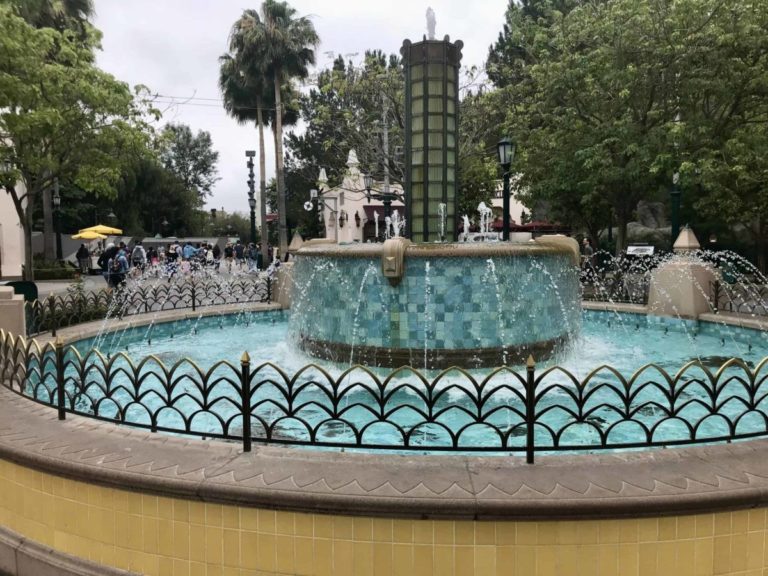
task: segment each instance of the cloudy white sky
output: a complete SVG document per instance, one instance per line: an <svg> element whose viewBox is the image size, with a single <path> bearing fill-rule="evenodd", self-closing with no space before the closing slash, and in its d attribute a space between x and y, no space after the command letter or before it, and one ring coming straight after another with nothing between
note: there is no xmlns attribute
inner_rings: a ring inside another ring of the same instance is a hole
<svg viewBox="0 0 768 576"><path fill-rule="evenodd" d="M257 147L256 129L251 126L243 127L227 116L221 107L217 85L219 56L226 51L228 34L232 24L246 8L258 8L260 0L248 3L243 0L95 0L96 25L104 33L103 50L97 58L101 67L131 85L144 84L172 105L167 105L163 121L183 122L198 130L211 132L215 149L219 150L219 180L208 206L247 212L247 174L244 151ZM426 31L425 11L430 5L436 13L438 39L446 34L465 43L463 66L481 66L485 60L488 48L501 30L507 0L382 0L290 0L299 13L311 17L321 39L317 55L317 67L324 68L331 64L331 52L358 60L367 49L380 49L387 53L398 52L404 38L419 40ZM267 166L268 178L274 175L273 162ZM267 159L273 158L273 150L267 150Z"/></svg>

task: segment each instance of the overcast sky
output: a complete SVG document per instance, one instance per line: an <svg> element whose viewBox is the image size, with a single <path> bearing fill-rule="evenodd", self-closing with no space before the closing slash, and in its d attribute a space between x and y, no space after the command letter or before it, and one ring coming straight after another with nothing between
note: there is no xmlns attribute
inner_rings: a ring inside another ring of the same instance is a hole
<svg viewBox="0 0 768 576"><path fill-rule="evenodd" d="M240 126L225 114L220 102L217 84L218 72L218 57L226 51L229 29L245 8L259 8L260 0L247 3L242 0L95 0L96 25L104 33L103 50L98 57L100 67L132 85L143 84L172 104L160 105L165 109L163 122L183 122L195 129L211 132L214 146L219 153L219 181L207 206L244 212L248 211L245 157L245 149L257 149L257 134L254 126ZM310 16L322 42L316 53L318 69L328 67L336 53L358 61L366 49L379 49L387 53L397 53L406 37L417 42L426 32L426 10L430 5L436 13L438 39L447 34L464 42L463 67L481 66L486 59L488 47L497 37L502 27L507 0L429 0L425 2L410 0L291 0L290 4L302 15ZM267 178L274 176L274 150L267 149Z"/></svg>

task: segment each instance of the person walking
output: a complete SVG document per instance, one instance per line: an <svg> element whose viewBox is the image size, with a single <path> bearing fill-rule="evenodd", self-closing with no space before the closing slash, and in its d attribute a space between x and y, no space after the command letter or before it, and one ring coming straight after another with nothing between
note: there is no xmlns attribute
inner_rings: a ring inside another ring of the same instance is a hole
<svg viewBox="0 0 768 576"><path fill-rule="evenodd" d="M85 244L81 244L81 245L76 253L76 257L80 271L83 274L87 275L90 269L90 253L88 249Z"/></svg>
<svg viewBox="0 0 768 576"><path fill-rule="evenodd" d="M229 273L231 273L232 266L232 262L234 257L234 249L231 243L229 241L224 248L224 255L227 271Z"/></svg>
<svg viewBox="0 0 768 576"><path fill-rule="evenodd" d="M258 251L254 243L249 243L247 253L247 260L248 272L258 268Z"/></svg>
<svg viewBox="0 0 768 576"><path fill-rule="evenodd" d="M109 242L97 261L99 267L107 285L109 286L110 282L109 275L109 264L114 257L117 255L118 249L115 245L116 244Z"/></svg>
<svg viewBox="0 0 768 576"><path fill-rule="evenodd" d="M221 253L221 249L218 244L213 244L212 253L214 264L214 269L219 272L220 265Z"/></svg>
<svg viewBox="0 0 768 576"><path fill-rule="evenodd" d="M116 251L115 256L108 261L108 274L107 281L108 285L111 289L118 288L124 285L125 283L126 276L129 270L129 266L126 249L121 248Z"/></svg>
<svg viewBox="0 0 768 576"><path fill-rule="evenodd" d="M241 269L245 263L245 247L239 239L234 247L234 253L236 262L239 269Z"/></svg>
<svg viewBox="0 0 768 576"><path fill-rule="evenodd" d="M147 256L146 252L142 245L141 241L137 241L135 245L131 254L131 261L132 265L137 272L137 276L141 274L146 266Z"/></svg>

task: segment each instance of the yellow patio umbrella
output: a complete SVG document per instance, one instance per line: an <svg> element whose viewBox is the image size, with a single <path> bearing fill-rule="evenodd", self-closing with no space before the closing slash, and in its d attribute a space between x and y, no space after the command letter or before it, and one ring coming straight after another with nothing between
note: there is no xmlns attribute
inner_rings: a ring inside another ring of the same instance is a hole
<svg viewBox="0 0 768 576"><path fill-rule="evenodd" d="M106 235L90 230L84 230L79 233L71 236L72 239L93 240L99 239L100 240L106 238Z"/></svg>
<svg viewBox="0 0 768 576"><path fill-rule="evenodd" d="M80 233L89 232L95 232L99 234L106 235L122 235L123 231L124 230L100 224L94 226L82 229L79 231Z"/></svg>

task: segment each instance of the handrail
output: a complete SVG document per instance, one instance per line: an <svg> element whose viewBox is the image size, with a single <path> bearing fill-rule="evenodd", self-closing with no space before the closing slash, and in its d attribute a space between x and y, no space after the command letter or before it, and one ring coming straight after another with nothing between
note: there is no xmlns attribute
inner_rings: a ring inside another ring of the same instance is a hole
<svg viewBox="0 0 768 576"><path fill-rule="evenodd" d="M25 303L28 337L50 331L55 337L57 329L89 321L112 317L120 318L133 315L167 310L190 309L194 312L197 308L214 305L262 302L268 302L271 298L271 280L268 276L240 278L218 278L201 280L184 278L146 285L137 285L112 291L103 290L88 292L53 294L44 299Z"/></svg>
<svg viewBox="0 0 768 576"><path fill-rule="evenodd" d="M26 398L57 408L61 419L73 414L159 431L239 441L247 452L253 442L334 448L404 451L524 453L531 464L535 453L626 449L727 441L768 435L768 357L753 368L737 358L727 361L715 372L699 361L690 362L673 374L652 363L627 376L606 364L581 377L559 366L538 370L532 357L522 373L505 367L480 375L455 367L430 377L408 366L385 375L358 365L335 375L313 363L291 375L272 363L253 366L245 353L238 365L223 360L204 370L188 357L168 366L155 356L135 359L123 352L107 357L94 349L82 354L59 339L45 345L0 331L0 377L4 386Z"/></svg>

